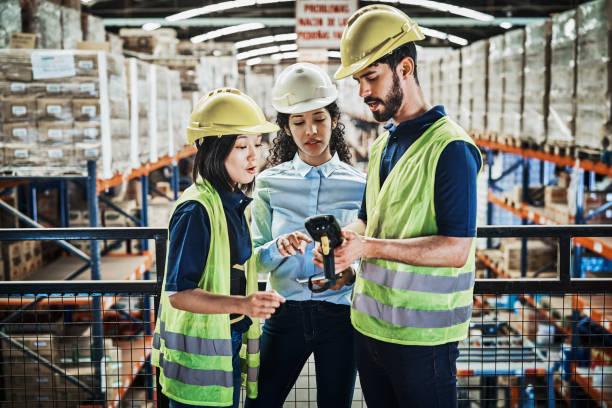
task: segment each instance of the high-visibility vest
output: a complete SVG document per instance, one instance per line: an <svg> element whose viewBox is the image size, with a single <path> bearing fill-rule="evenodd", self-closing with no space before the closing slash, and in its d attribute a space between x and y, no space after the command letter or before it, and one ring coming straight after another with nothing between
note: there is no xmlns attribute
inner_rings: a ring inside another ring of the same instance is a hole
<svg viewBox="0 0 612 408"><path fill-rule="evenodd" d="M198 314L173 308L168 295L163 288L153 341L152 363L160 369L160 384L165 395L174 400L190 405L213 406L233 405L233 385L232 345L229 314ZM230 295L230 254L227 224L221 200L215 189L206 181L201 179L185 190L177 202L173 211L182 203L188 201L196 201L202 204L208 213L211 225L210 247L204 271L198 285L202 290L221 295ZM257 397L257 379L259 367L259 349L260 327L258 319L252 318L253 322L243 339L243 347L241 351L242 381L250 398ZM247 294L257 291L257 277L255 265L255 257L251 257L246 264ZM164 288L167 281L164 274Z"/></svg>
<svg viewBox="0 0 612 408"><path fill-rule="evenodd" d="M386 342L408 345L438 345L466 338L472 311L475 270L475 243L474 241L467 262L462 268L416 266L381 259L363 258L355 283L351 309L351 320L355 329L367 336ZM434 199L435 176L438 160L444 148L453 141L463 141L475 145L464 130L447 117L443 117L430 126L409 148L396 164L381 187L380 182L380 167L382 155L388 139L388 132L382 135L373 143L369 165L366 192L367 221L366 236L383 239L401 239L434 235L438 233L435 214Z"/></svg>

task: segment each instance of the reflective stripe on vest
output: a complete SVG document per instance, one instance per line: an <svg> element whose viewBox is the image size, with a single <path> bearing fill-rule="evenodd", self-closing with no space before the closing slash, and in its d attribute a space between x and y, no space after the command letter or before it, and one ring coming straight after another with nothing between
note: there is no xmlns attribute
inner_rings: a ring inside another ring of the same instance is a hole
<svg viewBox="0 0 612 408"><path fill-rule="evenodd" d="M164 377L179 381L185 384L201 386L212 386L233 387L233 371L211 370L197 369L186 367L178 363L165 360L164 355L160 352L159 359L159 365L163 370Z"/></svg>
<svg viewBox="0 0 612 408"><path fill-rule="evenodd" d="M153 347L159 350L161 345L160 338L164 340L166 348L191 354L214 356L232 356L232 344L231 339L209 339L185 335L180 333L168 332L165 329L165 322L160 321L159 325L160 329L159 333L154 333L153 342Z"/></svg>
<svg viewBox="0 0 612 408"><path fill-rule="evenodd" d="M254 354L259 353L260 342L260 338L255 338L253 339L248 339L247 342L247 349L249 354Z"/></svg>
<svg viewBox="0 0 612 408"><path fill-rule="evenodd" d="M426 329L450 327L459 324L464 323L470 319L472 310L472 304L466 306L448 310L416 310L394 307L384 304L369 296L361 293L355 293L352 306L354 309L378 319L394 325Z"/></svg>
<svg viewBox="0 0 612 408"><path fill-rule="evenodd" d="M259 366L255 366L257 367L248 367L247 372L247 381L252 382L256 382L258 378L259 368Z"/></svg>
<svg viewBox="0 0 612 408"><path fill-rule="evenodd" d="M361 266L360 277L370 281L393 289L408 290L440 294L448 294L471 289L474 285L475 275L474 271L460 274L456 276L435 276L417 273L409 271L397 271L385 268L375 264L364 261Z"/></svg>

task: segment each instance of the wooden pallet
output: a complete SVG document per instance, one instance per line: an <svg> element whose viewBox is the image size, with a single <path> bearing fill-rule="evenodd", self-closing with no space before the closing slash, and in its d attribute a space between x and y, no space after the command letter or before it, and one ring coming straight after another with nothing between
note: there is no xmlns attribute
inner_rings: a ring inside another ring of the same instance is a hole
<svg viewBox="0 0 612 408"><path fill-rule="evenodd" d="M468 133L473 139L482 140L484 139L485 135L483 131L479 130L471 129Z"/></svg>
<svg viewBox="0 0 612 408"><path fill-rule="evenodd" d="M576 157L581 160L590 160L594 162L598 162L602 160L602 158L604 151L600 149L596 149L589 147L580 147L579 145L576 149Z"/></svg>
<svg viewBox="0 0 612 408"><path fill-rule="evenodd" d="M498 136L499 136L498 132L489 131L485 131L487 132L484 135L484 139L489 141L498 142Z"/></svg>
<svg viewBox="0 0 612 408"><path fill-rule="evenodd" d="M498 135L498 142L507 146L510 146L520 148L521 146L521 140L519 137L512 135L508 134Z"/></svg>
<svg viewBox="0 0 612 408"><path fill-rule="evenodd" d="M564 157L575 157L576 151L576 146L572 144L552 143L545 143L543 146L543 150L547 153L556 155Z"/></svg>

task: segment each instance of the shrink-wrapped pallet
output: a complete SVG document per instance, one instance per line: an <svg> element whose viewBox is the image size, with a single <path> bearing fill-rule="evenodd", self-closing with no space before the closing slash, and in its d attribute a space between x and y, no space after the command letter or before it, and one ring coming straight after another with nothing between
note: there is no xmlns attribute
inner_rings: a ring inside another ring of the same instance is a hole
<svg viewBox="0 0 612 408"><path fill-rule="evenodd" d="M22 32L22 22L20 0L4 0L0 2L0 48L7 48L9 45L10 37L12 32Z"/></svg>
<svg viewBox="0 0 612 408"><path fill-rule="evenodd" d="M1 167L2 171L25 175L42 175L84 172L86 160L98 160L99 177L110 177L116 172L126 171L128 164L127 156L130 148L122 148L122 142L128 138L127 98L122 56L90 51L35 50L0 50L0 72L4 72L4 78L0 79L0 121L3 125L0 131L0 144L4 157Z"/></svg>
<svg viewBox="0 0 612 408"><path fill-rule="evenodd" d="M77 49L77 43L83 40L81 24L81 15L80 11L73 8L61 7L62 35L62 48L67 49Z"/></svg>
<svg viewBox="0 0 612 408"><path fill-rule="evenodd" d="M131 142L130 153L130 164L133 168L137 168L141 165L149 161L150 157L149 110L149 103L151 95L151 86L149 82L150 68L150 64L134 58L129 58L126 62L126 68L128 83L128 90L130 109L130 138Z"/></svg>
<svg viewBox="0 0 612 408"><path fill-rule="evenodd" d="M489 87L488 68L489 40L480 40L470 45L472 57L471 73L472 79L472 120L471 127L474 131L482 133L487 129L487 122L488 88Z"/></svg>
<svg viewBox="0 0 612 408"><path fill-rule="evenodd" d="M431 60L430 68L431 66L431 101L432 105L444 104L443 100L445 96L443 85L441 69L442 59L441 57L436 57Z"/></svg>
<svg viewBox="0 0 612 408"><path fill-rule="evenodd" d="M575 117L575 91L576 69L576 40L577 34L575 9L553 16L552 21L550 78L550 91L547 136L547 143L554 144L570 145L574 143Z"/></svg>
<svg viewBox="0 0 612 408"><path fill-rule="evenodd" d="M431 85L432 87L431 78L431 61L427 58L421 57L417 64L417 75L420 87L423 92L426 101L431 102Z"/></svg>
<svg viewBox="0 0 612 408"><path fill-rule="evenodd" d="M504 83L504 57L503 55L505 43L505 38L502 34L489 39L488 70L488 95L487 118L487 133L500 134L502 129L501 127L503 108L503 99L505 90Z"/></svg>
<svg viewBox="0 0 612 408"><path fill-rule="evenodd" d="M62 49L62 40L61 7L55 3L45 0L33 0L26 6L26 18L31 19L30 26L30 31L36 35L36 48L53 49Z"/></svg>
<svg viewBox="0 0 612 408"><path fill-rule="evenodd" d="M550 55L551 23L548 19L540 22L530 24L525 27L525 61L524 78L525 76L523 119L520 138L540 145L546 141L550 78Z"/></svg>
<svg viewBox="0 0 612 408"><path fill-rule="evenodd" d="M443 57L441 61L442 66L441 73L441 80L442 88L444 91L441 103L444 104L447 115L456 120L459 116L460 89L461 69L461 54L459 50L452 50Z"/></svg>
<svg viewBox="0 0 612 408"><path fill-rule="evenodd" d="M186 139L186 133L185 129L188 125L191 112L191 101L183 98L181 87L181 72L173 70L169 70L168 82L169 108L169 119L168 123L169 131L169 140L171 143L169 146L169 152L172 157L178 152L187 144Z"/></svg>
<svg viewBox="0 0 612 408"><path fill-rule="evenodd" d="M473 54L472 56L473 47L467 46L460 49L461 57L461 87L458 116L457 119L459 124L466 130L472 130L472 108L473 98L472 85L474 80L473 75Z"/></svg>
<svg viewBox="0 0 612 408"><path fill-rule="evenodd" d="M612 135L612 106L611 102L612 66L611 55L612 37L612 0L598 0L593 2L583 3L577 10L578 34L577 61L576 122L575 143L579 146L597 150L609 148Z"/></svg>
<svg viewBox="0 0 612 408"><path fill-rule="evenodd" d="M524 67L525 47L524 49L525 33L524 29L517 29L508 32L504 35L503 66L504 89L502 106L503 108L501 134L519 138L523 116Z"/></svg>
<svg viewBox="0 0 612 408"><path fill-rule="evenodd" d="M169 127L168 123L169 107L169 103L168 98L169 96L167 78L168 80L168 68L152 64L154 71L152 81L155 81L155 88L156 114L155 118L157 129L156 128L157 140L155 153L152 148L151 162L157 161L161 157L168 156L169 152L168 149Z"/></svg>

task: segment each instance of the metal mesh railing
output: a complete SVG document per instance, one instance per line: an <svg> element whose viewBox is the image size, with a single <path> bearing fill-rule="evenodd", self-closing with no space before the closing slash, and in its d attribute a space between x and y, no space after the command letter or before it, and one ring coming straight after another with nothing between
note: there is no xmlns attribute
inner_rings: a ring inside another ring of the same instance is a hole
<svg viewBox="0 0 612 408"><path fill-rule="evenodd" d="M479 236L546 236L559 241L557 256L557 277L550 279L478 279L476 283L473 314L468 338L459 343L460 354L457 364L459 407L575 407L612 406L612 285L609 279L571 279L571 239L576 236L612 236L612 227L488 227L479 229ZM156 386L154 370L148 362L155 313L159 299L162 274L157 274L147 280L125 281L106 281L102 272L100 281L4 282L0 285L0 407L69 407L86 406L131 407L165 406L165 402ZM43 231L38 230L0 231L0 239L72 239L155 238L157 254L165 253L165 230L138 229L92 230L75 232L67 230ZM286 407L316 406L316 381L313 361L309 360L285 403ZM358 381L354 396L353 407L366 407ZM164 257L157 256L152 270L164 271Z"/></svg>

